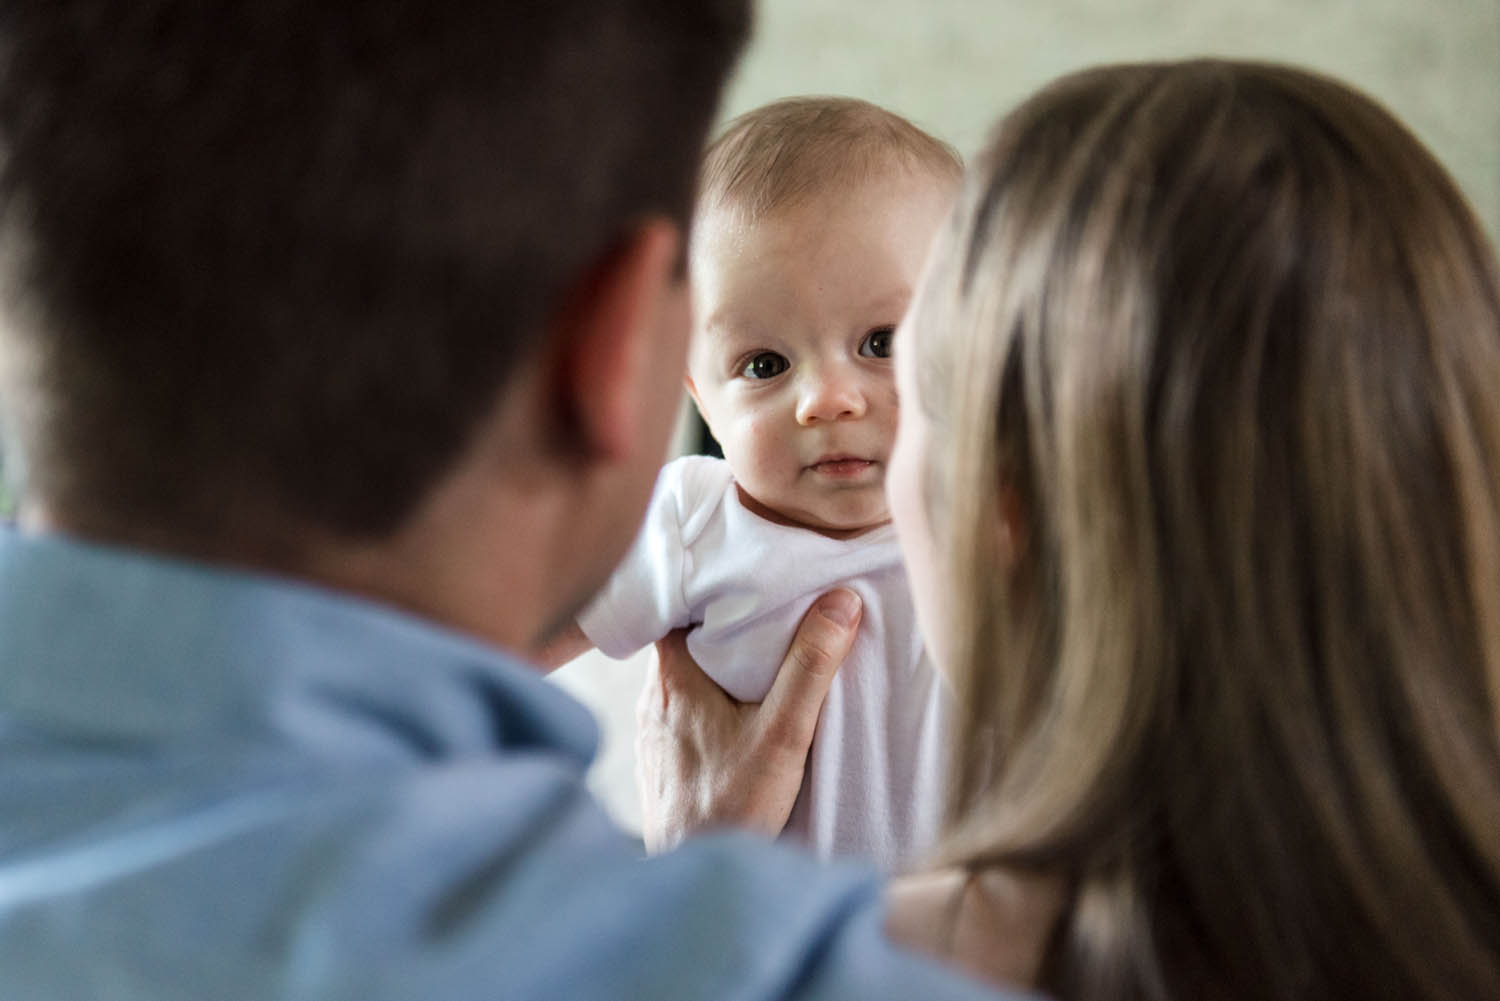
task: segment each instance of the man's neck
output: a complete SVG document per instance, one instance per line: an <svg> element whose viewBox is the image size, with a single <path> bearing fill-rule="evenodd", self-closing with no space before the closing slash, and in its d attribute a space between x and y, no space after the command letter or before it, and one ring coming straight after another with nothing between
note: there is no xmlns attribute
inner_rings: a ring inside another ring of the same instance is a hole
<svg viewBox="0 0 1500 1001"><path fill-rule="evenodd" d="M545 533L525 528L534 522L524 511L478 511L472 492L453 484L439 489L419 513L390 537L372 540L351 539L284 521L282 533L197 533L163 529L135 520L119 524L96 518L72 517L37 503L24 506L18 519L23 532L54 532L89 541L135 549L206 564L255 571L301 580L385 604L522 655L558 616L544 580L539 581L536 568L547 564L534 545Z"/></svg>

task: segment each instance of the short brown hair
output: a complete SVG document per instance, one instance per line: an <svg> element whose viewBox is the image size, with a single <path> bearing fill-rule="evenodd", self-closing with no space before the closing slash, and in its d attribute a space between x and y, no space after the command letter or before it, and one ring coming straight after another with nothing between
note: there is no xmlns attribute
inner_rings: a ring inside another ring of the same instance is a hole
<svg viewBox="0 0 1500 1001"><path fill-rule="evenodd" d="M533 354L557 297L647 212L689 218L696 164L723 82L749 28L745 0L550 0L546 3L383 0L131 0L16 0L0 19L0 205L12 365L26 369L9 388L32 489L75 521L219 536L273 514L349 537L378 537L395 529L453 462L519 362Z"/></svg>
<svg viewBox="0 0 1500 1001"><path fill-rule="evenodd" d="M896 165L909 169L924 169L959 183L963 163L952 146L932 136L903 117L866 101L851 98L806 96L782 99L735 117L705 153L700 182L700 207L705 211L731 205L753 220L817 195L832 186L853 183Z"/></svg>
<svg viewBox="0 0 1500 1001"><path fill-rule="evenodd" d="M1431 999L1500 997L1500 336L1500 270L1478 222L1444 169L1392 115L1341 83L1289 67L1206 61L1102 68L1061 79L1005 118L981 154L914 307L920 403L938 424L929 458L952 618L948 649L960 703L950 862L1040 869L1073 888L1045 963L1043 990L1062 999ZM1003 483L1026 511L1020 539L1007 533L994 496Z"/></svg>

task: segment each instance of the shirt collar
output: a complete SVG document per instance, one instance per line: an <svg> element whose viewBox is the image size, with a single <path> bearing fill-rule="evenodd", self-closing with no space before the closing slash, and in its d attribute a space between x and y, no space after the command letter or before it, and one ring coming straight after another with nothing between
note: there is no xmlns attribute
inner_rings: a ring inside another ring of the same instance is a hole
<svg viewBox="0 0 1500 1001"><path fill-rule="evenodd" d="M507 748L558 752L585 768L597 750L598 731L588 711L528 667L498 650L395 609L289 580L46 535L29 536L6 530L0 541L0 724L83 740L288 743L325 755L458 755Z"/></svg>

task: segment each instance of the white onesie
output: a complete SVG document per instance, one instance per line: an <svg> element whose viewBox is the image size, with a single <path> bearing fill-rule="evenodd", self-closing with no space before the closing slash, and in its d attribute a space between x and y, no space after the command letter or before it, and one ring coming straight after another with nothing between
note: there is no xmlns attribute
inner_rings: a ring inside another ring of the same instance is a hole
<svg viewBox="0 0 1500 1001"><path fill-rule="evenodd" d="M852 652L836 676L821 715L807 772L786 831L810 844L820 856L857 856L891 872L919 859L933 846L941 805L943 738L952 698L925 656L894 531L888 524L851 540L834 540L808 529L775 524L745 508L724 460L689 455L662 469L643 527L628 556L579 620L586 635L604 654L623 659L677 627L695 625L687 640L690 653L725 690L738 699L756 702L765 696L798 623L816 598L839 584L854 589L863 600L862 618Z"/></svg>

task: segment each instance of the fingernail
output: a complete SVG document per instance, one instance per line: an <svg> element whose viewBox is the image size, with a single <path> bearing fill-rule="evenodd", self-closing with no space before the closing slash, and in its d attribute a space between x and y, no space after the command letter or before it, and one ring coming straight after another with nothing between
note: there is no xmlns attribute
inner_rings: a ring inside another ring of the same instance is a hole
<svg viewBox="0 0 1500 1001"><path fill-rule="evenodd" d="M832 592L820 599L818 608L821 614L840 626L847 627L853 623L861 608L861 601L858 595L851 590L841 588Z"/></svg>

